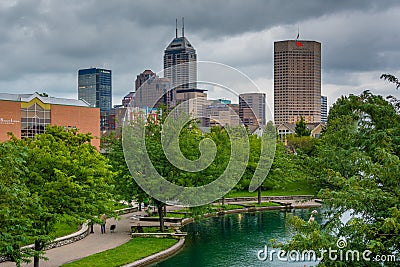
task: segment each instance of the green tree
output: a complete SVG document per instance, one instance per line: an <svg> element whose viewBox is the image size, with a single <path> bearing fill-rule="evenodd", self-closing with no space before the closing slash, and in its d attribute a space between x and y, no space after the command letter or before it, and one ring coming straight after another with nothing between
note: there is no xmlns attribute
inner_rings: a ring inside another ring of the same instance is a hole
<svg viewBox="0 0 400 267"><path fill-rule="evenodd" d="M400 87L400 83L398 79L398 78L393 75L389 74L382 74L380 77L380 79L388 80L390 82L395 84L396 85L396 89L399 89Z"/></svg>
<svg viewBox="0 0 400 267"><path fill-rule="evenodd" d="M6 256L18 266L24 262L28 262L33 252L29 249L21 250L21 247L25 245L29 242L29 232L32 231L32 221L25 216L34 208L37 201L35 197L31 196L28 189L19 177L26 175L27 170L25 166L26 149L21 150L11 141L0 144L0 223L0 255Z"/></svg>
<svg viewBox="0 0 400 267"><path fill-rule="evenodd" d="M136 199L140 204L147 196L147 195L136 183L129 171L128 167L126 163L122 145L122 135L111 134L107 136L102 137L101 143L101 147L104 151L104 154L108 159L114 173L114 194L115 200L122 200L130 203ZM139 210L141 210L141 205L139 205Z"/></svg>
<svg viewBox="0 0 400 267"><path fill-rule="evenodd" d="M27 173L21 177L21 181L26 187L31 197L38 200L36 204L25 216L32 224L29 234L35 245L34 266L39 266L39 256L50 241L54 239L53 228L56 222L62 217L67 216L72 222L81 223L87 220L98 221L98 216L103 213L112 213L112 188L113 174L107 161L90 143L91 135L78 133L77 129L66 130L62 127L48 126L44 134L38 135L33 139L13 140L14 144L22 151L26 150L25 163Z"/></svg>
<svg viewBox="0 0 400 267"><path fill-rule="evenodd" d="M330 111L326 131L318 142L314 165L315 182L319 183L325 187L319 194L324 200L327 209L324 222L320 225L315 222L310 224L294 216L292 221L298 232L284 247L284 249L318 249L330 247L334 248L339 236L347 239L347 249L361 251L368 250L372 251L371 257L378 255L398 255L400 248L400 184L398 179L400 172L400 116L393 105L380 96L374 95L366 91L359 96L352 95L338 99ZM326 258L319 265L324 266L381 266L381 262L353 261L331 261ZM345 214L350 215L350 219L347 223L340 220ZM386 266L395 266L395 263L385 262Z"/></svg>
<svg viewBox="0 0 400 267"><path fill-rule="evenodd" d="M295 135L298 137L306 136L310 136L311 132L312 131L308 129L305 121L303 116L300 116L300 121L296 122L295 131Z"/></svg>

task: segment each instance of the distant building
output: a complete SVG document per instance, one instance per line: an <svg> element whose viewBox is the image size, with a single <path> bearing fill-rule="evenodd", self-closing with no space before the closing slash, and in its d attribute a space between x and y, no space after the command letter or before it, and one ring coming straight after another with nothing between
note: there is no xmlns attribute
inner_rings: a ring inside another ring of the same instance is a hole
<svg viewBox="0 0 400 267"><path fill-rule="evenodd" d="M226 99L222 98L217 100L219 101L219 102L223 104L231 104L231 100L230 99Z"/></svg>
<svg viewBox="0 0 400 267"><path fill-rule="evenodd" d="M100 130L110 130L111 126L109 123L110 118L109 118L112 107L112 81L111 70L95 68L90 68L88 69L80 69L78 72L78 99L82 99L89 103L91 106L100 108Z"/></svg>
<svg viewBox="0 0 400 267"><path fill-rule="evenodd" d="M187 90L177 91L178 93L176 94L177 98L176 97L177 103L181 103L178 109L178 110L183 112L186 114L190 115L194 118L200 118L200 120L203 120L204 116L204 109L207 104L207 93L205 93L205 90L198 90L195 89L191 90ZM203 126L204 125L204 121L202 121Z"/></svg>
<svg viewBox="0 0 400 267"><path fill-rule="evenodd" d="M277 126L277 128L278 134L281 140L285 140L287 135L295 134L295 132L296 124L288 123L284 123L282 124ZM317 138L319 138L322 132L323 128L325 124L323 123L307 123L306 125L307 129L311 131L310 133L310 137Z"/></svg>
<svg viewBox="0 0 400 267"><path fill-rule="evenodd" d="M148 75L146 79L143 78L145 72L150 71L146 69L146 71L139 75L136 81L136 84L140 84L140 86L136 91L133 98L133 106L141 108L158 108L161 104L168 106L170 103L171 92L170 87L171 86L169 78L161 78L154 74Z"/></svg>
<svg viewBox="0 0 400 267"><path fill-rule="evenodd" d="M321 121L322 123L326 123L327 121L328 114L327 101L327 96L321 96Z"/></svg>
<svg viewBox="0 0 400 267"><path fill-rule="evenodd" d="M122 106L124 107L128 107L133 99L134 99L135 93L136 92L130 92L125 96L124 97L122 101Z"/></svg>
<svg viewBox="0 0 400 267"><path fill-rule="evenodd" d="M245 93L239 95L239 116L241 120L241 123L250 128L257 128L261 126L266 125L266 97L265 93Z"/></svg>
<svg viewBox="0 0 400 267"><path fill-rule="evenodd" d="M213 104L206 107L205 110L205 127L222 126L235 126L239 125L240 121L238 115L235 111L231 106L231 105L220 103L216 103L218 104Z"/></svg>
<svg viewBox="0 0 400 267"><path fill-rule="evenodd" d="M291 40L279 41L274 43L274 117L275 125L280 125L284 123L297 123L302 115L307 123L314 123L321 122L321 43L314 41Z"/></svg>
<svg viewBox="0 0 400 267"><path fill-rule="evenodd" d="M187 101L180 110L195 117L202 117L204 114L203 107L206 103L207 95L204 90L197 88L197 55L195 49L184 35L184 29L183 18L182 21L182 36L178 38L178 30L176 25L176 36L167 47L164 52L164 76L170 80L171 84L171 93L168 98L168 106L173 107L183 102Z"/></svg>
<svg viewBox="0 0 400 267"><path fill-rule="evenodd" d="M197 86L197 56L196 51L184 34L185 29L182 17L182 36L178 38L178 26L175 30L175 37L164 51L164 77L168 78L171 82L172 93L171 96L171 105L174 106L183 101L188 100L187 96L198 96L203 97L204 90L198 89ZM184 94L188 92L191 94Z"/></svg>
<svg viewBox="0 0 400 267"><path fill-rule="evenodd" d="M149 70L145 70L144 72L140 73L137 77L135 81L135 91L137 91L149 78L157 76L156 75L153 71Z"/></svg>
<svg viewBox="0 0 400 267"><path fill-rule="evenodd" d="M100 142L100 112L99 108L94 108L86 102L82 100L48 97L44 97L36 93L34 94L0 94L0 143L9 139L8 132L12 133L18 138L32 138L37 134L41 134L45 132L46 126L51 125L63 126L66 128L76 128L83 133L90 133L97 138L92 139L91 143L99 149Z"/></svg>
<svg viewBox="0 0 400 267"><path fill-rule="evenodd" d="M184 35L184 25L182 25L182 36L178 38L178 30L176 26L176 35L175 37L164 51L164 76L170 79L172 85L175 90L182 90L197 89L197 55L195 49Z"/></svg>

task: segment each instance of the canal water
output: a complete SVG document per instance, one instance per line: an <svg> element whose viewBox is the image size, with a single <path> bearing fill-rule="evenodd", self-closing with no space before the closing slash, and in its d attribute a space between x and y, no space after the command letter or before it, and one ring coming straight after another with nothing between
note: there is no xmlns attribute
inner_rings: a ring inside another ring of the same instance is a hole
<svg viewBox="0 0 400 267"><path fill-rule="evenodd" d="M276 256L272 261L268 259L264 261L260 261L257 256L258 251L265 250L265 245L270 244L270 239L276 239L282 241L288 238L292 235L291 228L287 221L287 216L293 214L308 220L312 210L306 209L301 209L293 212L279 211L273 211L250 213L234 214L203 219L187 225L182 229L188 232L184 247L179 253L168 259L152 266L165 267L189 266L192 267L212 267L219 266L224 267L265 266L305 266L316 265L315 261L311 263L299 262L286 262L278 261ZM270 252L271 246L268 246L268 255Z"/></svg>

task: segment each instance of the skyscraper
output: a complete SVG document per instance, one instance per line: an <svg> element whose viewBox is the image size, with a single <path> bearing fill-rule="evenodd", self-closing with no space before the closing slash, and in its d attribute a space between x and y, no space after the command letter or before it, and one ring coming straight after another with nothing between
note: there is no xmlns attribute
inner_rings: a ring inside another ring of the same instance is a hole
<svg viewBox="0 0 400 267"><path fill-rule="evenodd" d="M172 107L184 102L180 110L184 111L187 115L191 113L192 117L199 118L204 116L203 109L206 103L207 95L204 90L197 88L197 55L195 49L184 35L184 21L182 17L182 36L178 38L178 33L177 22L176 25L176 32L175 37L165 50L164 53L164 76L170 80L172 89L168 99L168 106Z"/></svg>
<svg viewBox="0 0 400 267"><path fill-rule="evenodd" d="M326 123L327 121L328 114L327 103L327 96L321 96L321 122Z"/></svg>
<svg viewBox="0 0 400 267"><path fill-rule="evenodd" d="M197 81L197 56L196 51L189 41L184 35L184 25L182 25L182 36L178 38L178 30L176 24L176 33L175 37L164 51L164 76L170 79L174 93L173 93L171 101L177 103L176 94L184 93L186 91L196 92L198 91L202 94L203 90L198 90L196 81ZM177 97L182 101L183 97ZM183 24L183 18L182 21Z"/></svg>
<svg viewBox="0 0 400 267"><path fill-rule="evenodd" d="M245 93L239 95L239 116L243 124L247 126L257 128L262 125L266 125L266 97L265 93Z"/></svg>
<svg viewBox="0 0 400 267"><path fill-rule="evenodd" d="M78 72L78 99L82 99L89 103L93 107L100 107L100 130L109 130L109 118L112 107L112 89L111 70L95 68L90 68L88 69L80 69Z"/></svg>
<svg viewBox="0 0 400 267"><path fill-rule="evenodd" d="M285 123L295 123L300 120L300 116L303 116L307 123L321 122L321 43L314 41L288 40L284 41L279 41L274 43L274 119L276 126Z"/></svg>

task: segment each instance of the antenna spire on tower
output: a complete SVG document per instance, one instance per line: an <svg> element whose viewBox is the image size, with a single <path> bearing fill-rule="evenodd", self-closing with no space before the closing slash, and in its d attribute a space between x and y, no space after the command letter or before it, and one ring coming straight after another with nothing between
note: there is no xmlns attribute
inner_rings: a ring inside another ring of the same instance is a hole
<svg viewBox="0 0 400 267"><path fill-rule="evenodd" d="M178 21L176 17L176 38L178 38Z"/></svg>
<svg viewBox="0 0 400 267"><path fill-rule="evenodd" d="M182 37L184 37L184 17L182 17Z"/></svg>
<svg viewBox="0 0 400 267"><path fill-rule="evenodd" d="M299 24L298 26L298 32L297 36L296 41L298 40L300 36L299 33Z"/></svg>

